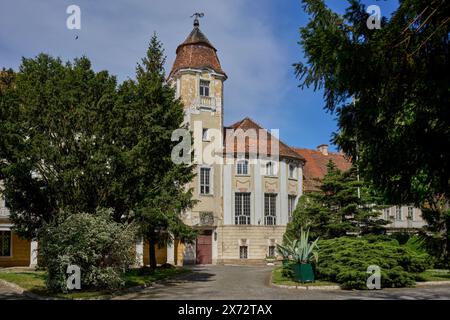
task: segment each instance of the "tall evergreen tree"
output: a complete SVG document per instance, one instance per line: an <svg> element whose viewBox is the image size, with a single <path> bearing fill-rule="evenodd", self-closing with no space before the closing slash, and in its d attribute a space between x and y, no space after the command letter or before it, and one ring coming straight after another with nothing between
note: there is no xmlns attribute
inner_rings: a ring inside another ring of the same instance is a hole
<svg viewBox="0 0 450 320"><path fill-rule="evenodd" d="M136 191L137 201L133 219L140 225L142 233L149 243L150 266L156 267L156 258L155 245L161 245L173 241L173 237L177 237L187 241L193 238L194 232L181 221L181 212L192 206L192 191L184 186L194 178L193 166L183 164L175 164L171 158L172 149L177 142L171 141L173 131L181 127L184 119L184 110L180 101L175 99L174 91L165 80L164 64L165 60L164 51L158 38L155 34L151 39L146 55L136 69L136 81L130 80L124 83L119 89L119 100L115 110L127 120L112 119L111 126L117 128L116 138L119 145L132 146L124 157L124 161L131 163L127 167L133 167L132 171L124 171L122 177L127 183L121 184L127 187L131 184Z"/></svg>
<svg viewBox="0 0 450 320"><path fill-rule="evenodd" d="M367 183L358 179L356 167L352 167L347 171L343 172L336 167L334 163L330 160L327 166L327 173L320 182L321 184L319 190L302 196L293 214L293 220L288 226L287 234L293 237L297 237L301 227L305 228L309 226L312 237L331 238L342 236L348 234L373 234L382 233L384 229L385 221L379 218L381 206L382 198L374 192L373 188Z"/></svg>

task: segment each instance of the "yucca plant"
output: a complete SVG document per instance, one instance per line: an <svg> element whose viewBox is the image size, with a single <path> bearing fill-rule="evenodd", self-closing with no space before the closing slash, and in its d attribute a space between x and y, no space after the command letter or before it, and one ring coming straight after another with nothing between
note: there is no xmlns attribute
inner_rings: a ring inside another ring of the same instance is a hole
<svg viewBox="0 0 450 320"><path fill-rule="evenodd" d="M285 245L277 245L277 250L279 254L284 258L282 259L288 260L291 256L297 263L304 264L309 263L313 261L318 262L318 247L317 243L319 239L318 237L314 242L309 242L309 228L305 233L302 227L300 239L293 239L285 238Z"/></svg>
<svg viewBox="0 0 450 320"><path fill-rule="evenodd" d="M305 264L310 263L313 261L318 262L318 245L317 245L319 238L318 238L312 242L309 242L309 229L305 232L301 228L301 233L300 240L296 240L294 247L295 250L293 254L293 258L298 262L296 263Z"/></svg>

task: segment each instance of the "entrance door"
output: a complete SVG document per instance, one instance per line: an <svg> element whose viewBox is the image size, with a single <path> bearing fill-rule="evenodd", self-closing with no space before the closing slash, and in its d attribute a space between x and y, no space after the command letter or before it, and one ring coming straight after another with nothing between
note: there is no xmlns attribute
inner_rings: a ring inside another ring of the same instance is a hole
<svg viewBox="0 0 450 320"><path fill-rule="evenodd" d="M200 235L197 236L196 245L196 263L199 264L212 264L212 236L211 232L207 232L207 233Z"/></svg>

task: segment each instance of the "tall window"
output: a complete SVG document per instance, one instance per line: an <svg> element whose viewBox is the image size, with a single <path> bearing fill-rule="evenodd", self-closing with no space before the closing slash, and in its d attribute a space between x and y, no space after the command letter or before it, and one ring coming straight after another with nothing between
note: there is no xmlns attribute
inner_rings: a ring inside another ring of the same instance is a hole
<svg viewBox="0 0 450 320"><path fill-rule="evenodd" d="M269 176L274 176L274 163L272 162L268 162L266 165L266 175Z"/></svg>
<svg viewBox="0 0 450 320"><path fill-rule="evenodd" d="M390 208L386 208L385 210L384 208L385 219L388 220L390 215Z"/></svg>
<svg viewBox="0 0 450 320"><path fill-rule="evenodd" d="M276 255L276 247L272 245L270 247L269 245L268 252L268 256L271 257L275 257Z"/></svg>
<svg viewBox="0 0 450 320"><path fill-rule="evenodd" d="M240 246L239 249L240 259L247 259L248 257L248 247L246 246Z"/></svg>
<svg viewBox="0 0 450 320"><path fill-rule="evenodd" d="M0 257L6 257L11 256L11 231L0 231Z"/></svg>
<svg viewBox="0 0 450 320"><path fill-rule="evenodd" d="M248 161L244 159L237 161L237 174L240 175L247 175L248 173Z"/></svg>
<svg viewBox="0 0 450 320"><path fill-rule="evenodd" d="M264 217L265 225L276 225L276 199L277 195L275 194L267 194L266 192L265 197L265 202Z"/></svg>
<svg viewBox="0 0 450 320"><path fill-rule="evenodd" d="M210 97L209 96L210 81L202 80L200 80L200 96Z"/></svg>
<svg viewBox="0 0 450 320"><path fill-rule="evenodd" d="M236 225L243 224L250 224L250 193L236 193L235 196L235 223Z"/></svg>
<svg viewBox="0 0 450 320"><path fill-rule="evenodd" d="M292 221L292 216L293 212L295 209L295 204L296 196L294 195L288 195L288 216L289 222Z"/></svg>
<svg viewBox="0 0 450 320"><path fill-rule="evenodd" d="M202 131L202 140L205 141L209 141L209 132L207 128L203 128Z"/></svg>
<svg viewBox="0 0 450 320"><path fill-rule="evenodd" d="M296 168L293 164L289 164L288 169L289 167L289 178L294 179L298 178L297 177L296 172Z"/></svg>
<svg viewBox="0 0 450 320"><path fill-rule="evenodd" d="M401 220L402 218L401 212L401 208L400 206L396 206L396 220Z"/></svg>
<svg viewBox="0 0 450 320"><path fill-rule="evenodd" d="M203 167L201 168L200 169L200 193L203 194L211 194L210 180L211 170L212 169Z"/></svg>
<svg viewBox="0 0 450 320"><path fill-rule="evenodd" d="M413 220L414 216L413 218L413 210L414 208L412 207L408 207L408 219L409 219Z"/></svg>

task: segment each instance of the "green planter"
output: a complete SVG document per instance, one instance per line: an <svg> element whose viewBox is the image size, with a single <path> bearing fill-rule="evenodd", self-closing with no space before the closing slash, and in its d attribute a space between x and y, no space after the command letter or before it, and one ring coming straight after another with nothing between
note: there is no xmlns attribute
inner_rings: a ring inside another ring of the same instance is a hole
<svg viewBox="0 0 450 320"><path fill-rule="evenodd" d="M296 263L294 266L294 272L296 279L296 281L303 283L308 282L314 282L314 275L313 271L312 266L311 264L302 264Z"/></svg>

